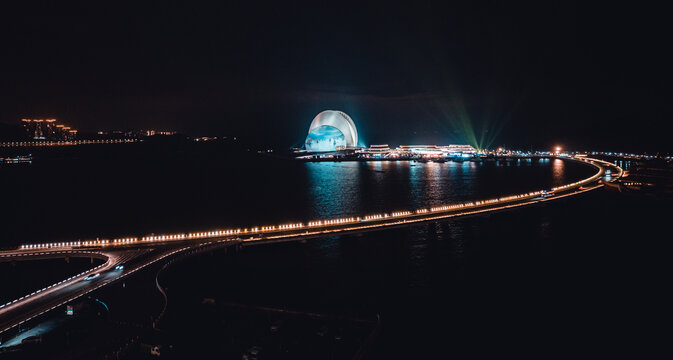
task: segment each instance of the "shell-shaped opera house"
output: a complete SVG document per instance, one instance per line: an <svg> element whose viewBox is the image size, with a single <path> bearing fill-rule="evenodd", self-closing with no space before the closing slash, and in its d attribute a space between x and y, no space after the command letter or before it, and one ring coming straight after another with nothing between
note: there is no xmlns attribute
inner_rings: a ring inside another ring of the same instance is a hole
<svg viewBox="0 0 673 360"><path fill-rule="evenodd" d="M311 123L308 131L308 135L305 141L305 149L310 152L319 152L334 151L340 146L356 146L358 143L358 134L353 120L344 112L332 110L325 110L317 115Z"/></svg>

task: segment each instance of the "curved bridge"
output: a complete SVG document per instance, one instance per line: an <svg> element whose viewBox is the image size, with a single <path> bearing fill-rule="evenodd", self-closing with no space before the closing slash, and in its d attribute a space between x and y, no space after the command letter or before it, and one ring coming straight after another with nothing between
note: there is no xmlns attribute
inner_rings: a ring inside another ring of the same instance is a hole
<svg viewBox="0 0 673 360"><path fill-rule="evenodd" d="M301 240L318 237L379 230L392 227L407 226L419 223L494 212L542 203L579 194L602 187L604 183L614 181L623 175L622 169L609 162L588 158L569 158L595 167L598 171L589 178L546 190L542 190L490 199L405 211L400 211L345 218L319 220L306 223L295 223L247 228L223 229L202 232L156 235L113 239L22 245L16 250L0 251L0 261L81 255L104 257L108 261L98 267L6 304L0 304L0 334L83 295L131 274L147 266L179 253L203 247L254 245ZM86 279L88 275L100 274L92 279Z"/></svg>

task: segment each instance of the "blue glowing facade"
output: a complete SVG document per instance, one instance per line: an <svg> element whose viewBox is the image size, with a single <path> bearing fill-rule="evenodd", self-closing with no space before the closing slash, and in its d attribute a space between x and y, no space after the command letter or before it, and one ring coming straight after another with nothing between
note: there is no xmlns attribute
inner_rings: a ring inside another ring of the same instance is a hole
<svg viewBox="0 0 673 360"><path fill-rule="evenodd" d="M327 110L318 114L313 120L309 128L308 135L305 141L305 150L312 152L325 152L334 151L340 146L356 146L358 141L357 132L353 120L346 114L339 111Z"/></svg>
<svg viewBox="0 0 673 360"><path fill-rule="evenodd" d="M308 135L305 141L305 146L307 151L318 152L334 151L339 146L345 146L346 143L344 134L336 128L331 126L323 125L311 131Z"/></svg>

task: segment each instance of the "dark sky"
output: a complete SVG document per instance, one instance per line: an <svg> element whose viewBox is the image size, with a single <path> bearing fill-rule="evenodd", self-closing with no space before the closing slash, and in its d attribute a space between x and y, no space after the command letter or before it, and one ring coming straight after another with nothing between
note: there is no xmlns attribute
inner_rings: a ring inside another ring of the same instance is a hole
<svg viewBox="0 0 673 360"><path fill-rule="evenodd" d="M587 7L583 2L561 1L518 3L507 1L396 4L392 2L369 5L314 1L309 3L216 1L209 3L162 1L142 2L88 1L77 4L57 2L17 5L0 9L0 77L0 122L15 123L22 117L54 117L81 130L158 128L179 130L190 135L232 134L271 146L289 147L302 141L312 118L323 109L341 109L353 117L365 143L451 143L477 139L482 145L544 148L557 144L584 149L672 151L664 126L671 121L671 55L667 9L640 7L636 4Z"/></svg>

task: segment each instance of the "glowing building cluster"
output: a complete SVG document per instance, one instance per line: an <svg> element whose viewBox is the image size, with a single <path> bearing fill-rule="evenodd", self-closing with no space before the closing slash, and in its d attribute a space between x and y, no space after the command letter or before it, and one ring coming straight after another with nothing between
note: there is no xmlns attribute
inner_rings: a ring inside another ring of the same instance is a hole
<svg viewBox="0 0 673 360"><path fill-rule="evenodd" d="M363 147L358 145L358 133L354 122L348 115L341 111L327 110L318 114L311 123L304 144L304 149L297 149L298 159L320 158L325 159L333 158L388 159L414 159L423 158L434 159L459 158L463 159L472 158L478 155L478 151L470 145L449 145L445 146L431 145L401 145L396 148L391 148L388 144L374 145ZM305 152L310 153L304 156Z"/></svg>
<svg viewBox="0 0 673 360"><path fill-rule="evenodd" d="M21 120L23 125L26 130L29 137L35 140L66 141L75 139L78 131L62 124L57 123L56 119L51 118L49 119L33 119L23 118Z"/></svg>

